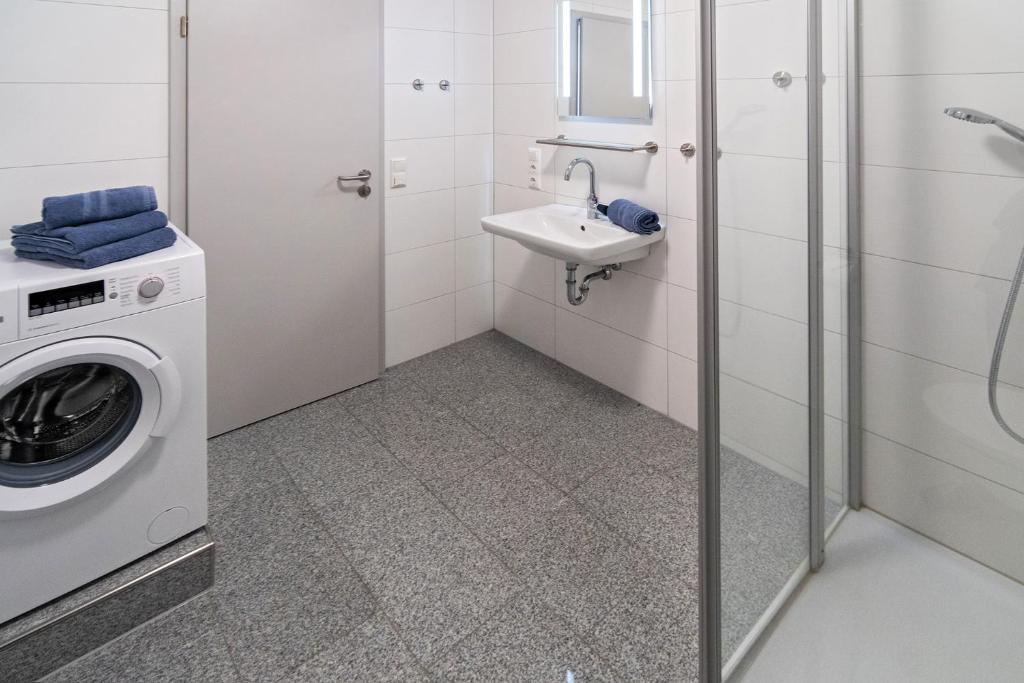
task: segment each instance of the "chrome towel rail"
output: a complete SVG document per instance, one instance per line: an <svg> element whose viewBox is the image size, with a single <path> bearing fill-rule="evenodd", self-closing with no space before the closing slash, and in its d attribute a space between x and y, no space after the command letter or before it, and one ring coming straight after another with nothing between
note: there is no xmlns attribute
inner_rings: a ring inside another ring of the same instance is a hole
<svg viewBox="0 0 1024 683"><path fill-rule="evenodd" d="M609 143L569 139L562 135L554 138L539 139L535 141L540 144L614 151L629 152L639 152L644 151L651 154L658 153L659 146L656 142L650 141L639 146L627 144L615 143Z"/></svg>

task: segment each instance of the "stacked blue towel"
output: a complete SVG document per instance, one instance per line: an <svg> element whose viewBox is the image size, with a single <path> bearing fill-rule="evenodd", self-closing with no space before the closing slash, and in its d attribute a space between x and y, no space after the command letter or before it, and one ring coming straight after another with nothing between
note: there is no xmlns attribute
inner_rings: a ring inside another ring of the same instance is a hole
<svg viewBox="0 0 1024 683"><path fill-rule="evenodd" d="M158 210L155 189L147 186L138 186L47 198L43 201L42 222L12 227L12 241L17 257L51 261L78 268L92 268L137 256L171 246L176 240L176 232L168 226L167 216Z"/></svg>
<svg viewBox="0 0 1024 683"><path fill-rule="evenodd" d="M601 205L600 209L612 222L629 231L637 234L648 235L660 231L660 218L657 213L625 199L617 199L607 206Z"/></svg>

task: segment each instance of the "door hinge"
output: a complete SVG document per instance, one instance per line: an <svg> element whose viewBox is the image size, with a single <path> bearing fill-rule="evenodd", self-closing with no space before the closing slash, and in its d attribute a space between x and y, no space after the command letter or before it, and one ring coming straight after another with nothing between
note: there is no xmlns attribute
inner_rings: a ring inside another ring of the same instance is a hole
<svg viewBox="0 0 1024 683"><path fill-rule="evenodd" d="M179 22L179 33L182 38L187 38L188 34L189 24L189 20L188 16L181 16Z"/></svg>

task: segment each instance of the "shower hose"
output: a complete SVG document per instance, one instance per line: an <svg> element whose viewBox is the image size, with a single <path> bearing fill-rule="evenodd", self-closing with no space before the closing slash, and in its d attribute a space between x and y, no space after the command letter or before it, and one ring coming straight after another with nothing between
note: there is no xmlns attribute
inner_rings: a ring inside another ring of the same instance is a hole
<svg viewBox="0 0 1024 683"><path fill-rule="evenodd" d="M1016 272L1012 282L1007 302L1002 317L992 358L988 380L988 398L991 411L998 424L1012 437L1024 445L1024 437L1009 426L1003 417L999 407L997 392L1001 362L1012 318L1024 279L1024 249L1022 249Z"/></svg>

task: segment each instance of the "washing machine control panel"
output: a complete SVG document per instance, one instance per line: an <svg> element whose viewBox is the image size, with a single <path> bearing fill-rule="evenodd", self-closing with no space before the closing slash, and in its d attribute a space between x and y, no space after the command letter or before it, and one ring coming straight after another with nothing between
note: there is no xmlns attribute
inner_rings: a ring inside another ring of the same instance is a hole
<svg viewBox="0 0 1024 683"><path fill-rule="evenodd" d="M157 259L143 266L110 267L91 275L85 272L43 284L22 286L18 292L19 326L18 338L28 338L134 314L204 296L203 259L201 253L196 257Z"/></svg>

